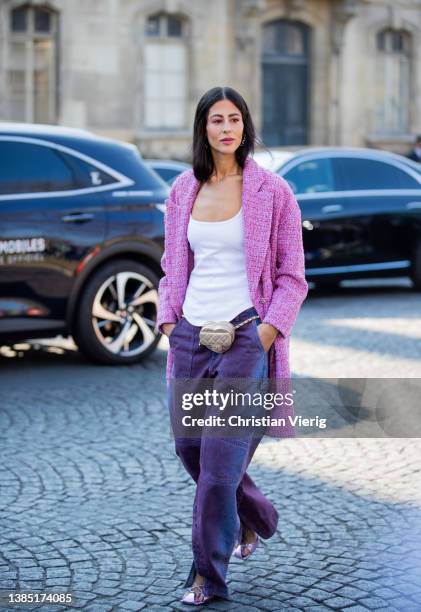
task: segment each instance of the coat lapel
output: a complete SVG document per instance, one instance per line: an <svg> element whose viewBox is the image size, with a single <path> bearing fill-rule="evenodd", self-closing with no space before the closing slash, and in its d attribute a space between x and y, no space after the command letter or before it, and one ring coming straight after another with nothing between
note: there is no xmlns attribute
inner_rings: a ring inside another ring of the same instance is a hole
<svg viewBox="0 0 421 612"><path fill-rule="evenodd" d="M265 181L265 172L252 158L248 158L244 167L242 200L244 209L244 235L246 259L246 267L251 299L254 299L259 281L263 268L269 244L273 210L273 191Z"/></svg>
<svg viewBox="0 0 421 612"><path fill-rule="evenodd" d="M251 299L255 296L260 276L263 268L267 250L269 243L273 209L273 190L265 182L265 171L251 158L247 158L243 172L242 200L244 224L244 244L246 256L246 269ZM190 180L186 185L183 193L179 195L179 202L177 224L178 237L174 265L178 278L177 285L173 289L174 304L179 304L183 302L190 274L193 264L193 256L187 240L187 232L189 219L200 185L192 171Z"/></svg>
<svg viewBox="0 0 421 612"><path fill-rule="evenodd" d="M173 277L178 279L176 285L173 289L172 294L173 304L180 309L184 299L190 273L193 267L194 257L189 245L187 237L187 232L190 215L201 183L195 177L191 170L191 176L182 193L178 196L179 204L176 223L177 229L176 249L174 261L174 269L176 273Z"/></svg>

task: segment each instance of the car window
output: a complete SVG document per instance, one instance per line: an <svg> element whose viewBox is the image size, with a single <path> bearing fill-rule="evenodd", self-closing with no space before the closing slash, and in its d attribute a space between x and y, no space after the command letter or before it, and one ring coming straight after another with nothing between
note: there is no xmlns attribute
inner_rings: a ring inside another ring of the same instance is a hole
<svg viewBox="0 0 421 612"><path fill-rule="evenodd" d="M168 181L168 185L171 187L179 175L178 173L177 175L173 177L173 178Z"/></svg>
<svg viewBox="0 0 421 612"><path fill-rule="evenodd" d="M78 188L88 188L102 185L106 185L118 182L117 179L107 173L93 164L69 154L58 151L58 153L65 163L72 168L75 174Z"/></svg>
<svg viewBox="0 0 421 612"><path fill-rule="evenodd" d="M317 158L303 161L298 163L284 174L280 172L290 185L294 193L306 193L329 192L335 190L335 184L332 166L330 158Z"/></svg>
<svg viewBox="0 0 421 612"><path fill-rule="evenodd" d="M0 194L5 195L25 193L60 191L90 187L116 180L96 168L72 156L50 147L31 143L8 141L1 141L0 146Z"/></svg>
<svg viewBox="0 0 421 612"><path fill-rule="evenodd" d="M421 163L419 162L414 162L414 166L409 167L412 168L410 169L420 174L421 174Z"/></svg>
<svg viewBox="0 0 421 612"><path fill-rule="evenodd" d="M158 173L161 178L167 182L170 181L180 174L180 170L174 169L172 168L154 167L154 171Z"/></svg>
<svg viewBox="0 0 421 612"><path fill-rule="evenodd" d="M367 190L390 189L419 188L419 183L404 171L386 162L369 159L353 157L343 157L335 159L335 164L338 169L338 174L341 186L341 190Z"/></svg>

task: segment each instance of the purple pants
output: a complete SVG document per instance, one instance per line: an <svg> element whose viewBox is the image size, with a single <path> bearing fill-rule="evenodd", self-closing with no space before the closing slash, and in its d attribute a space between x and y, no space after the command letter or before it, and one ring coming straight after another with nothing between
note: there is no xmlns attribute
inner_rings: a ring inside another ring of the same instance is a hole
<svg viewBox="0 0 421 612"><path fill-rule="evenodd" d="M184 586L191 587L196 572L205 577L204 594L229 598L226 577L229 562L236 540L240 539L243 527L249 528L265 539L269 538L277 531L278 513L272 504L257 487L246 471L263 434L234 437L210 437L202 434L200 438L175 438L175 451L187 471L197 484L193 508L192 539L193 561L189 575ZM268 356L261 343L257 332L258 318L237 329L233 345L223 354L216 353L199 344L199 326L192 325L183 316L172 330L169 341L174 353L174 361L171 378L197 379L214 378L216 383L223 378L241 378L264 379L268 377ZM253 307L244 311L231 320L234 325L258 313ZM174 410L171 389L169 395L169 411Z"/></svg>

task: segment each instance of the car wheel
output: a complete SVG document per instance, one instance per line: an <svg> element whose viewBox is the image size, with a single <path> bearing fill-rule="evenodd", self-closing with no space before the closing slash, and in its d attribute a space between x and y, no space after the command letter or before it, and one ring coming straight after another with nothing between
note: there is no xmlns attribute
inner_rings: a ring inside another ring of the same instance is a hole
<svg viewBox="0 0 421 612"><path fill-rule="evenodd" d="M137 262L129 260L117 260L104 265L90 278L80 300L73 333L76 342L81 351L96 361L107 364L128 364L138 362L153 352L159 341L161 334L153 332L156 322L158 303L158 277L147 267Z"/></svg>
<svg viewBox="0 0 421 612"><path fill-rule="evenodd" d="M410 275L412 280L414 289L421 292L421 244L419 244L415 250L414 255L412 260L411 271Z"/></svg>

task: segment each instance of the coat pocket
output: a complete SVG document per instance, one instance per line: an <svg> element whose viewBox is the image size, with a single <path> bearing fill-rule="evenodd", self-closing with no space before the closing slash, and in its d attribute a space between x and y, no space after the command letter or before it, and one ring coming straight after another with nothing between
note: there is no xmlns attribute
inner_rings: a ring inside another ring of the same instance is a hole
<svg viewBox="0 0 421 612"><path fill-rule="evenodd" d="M262 322L260 318L252 321L253 325L253 328L255 339L261 351L265 354L266 354L266 352L260 339L260 337L258 331L258 325Z"/></svg>
<svg viewBox="0 0 421 612"><path fill-rule="evenodd" d="M177 333L180 326L183 321L183 317L181 317L177 322L173 328L170 335L168 337L169 344L172 346L172 340L174 336L174 333Z"/></svg>

